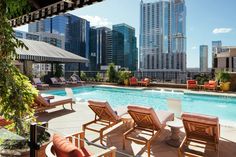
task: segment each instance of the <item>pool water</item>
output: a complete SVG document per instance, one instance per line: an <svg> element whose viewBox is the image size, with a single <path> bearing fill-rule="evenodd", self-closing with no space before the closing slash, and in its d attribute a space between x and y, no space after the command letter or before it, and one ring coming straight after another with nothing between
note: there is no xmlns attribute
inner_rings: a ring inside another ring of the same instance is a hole
<svg viewBox="0 0 236 157"><path fill-rule="evenodd" d="M236 98L230 97L225 97L202 95L192 94L188 94L180 92L170 92L154 90L146 90L130 89L122 88L100 87L81 87L77 88L73 88L73 93L77 98L81 98L86 100L90 99L103 100L107 100L113 108L117 107L124 106L131 104L146 106L150 106L154 108L160 110L167 110L167 98L174 98L181 99L182 103L182 110L188 112L200 113L210 115L218 116L220 119L220 121L224 121L236 123ZM63 96L66 95L65 90L56 90L52 91L45 92L48 94L59 95Z"/></svg>

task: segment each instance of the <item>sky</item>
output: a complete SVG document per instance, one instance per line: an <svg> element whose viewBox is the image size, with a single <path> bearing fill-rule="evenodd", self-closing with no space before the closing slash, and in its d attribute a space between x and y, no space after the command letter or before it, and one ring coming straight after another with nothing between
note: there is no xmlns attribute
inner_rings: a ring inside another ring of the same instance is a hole
<svg viewBox="0 0 236 157"><path fill-rule="evenodd" d="M209 55L209 68L212 65L211 60L211 41L216 40L221 40L224 46L236 46L236 12L235 8L236 4L236 0L185 0L187 11L186 23L187 37L187 68L199 67L199 45L208 45ZM90 26L106 26L111 28L113 24L125 23L135 28L136 32L136 36L139 40L140 11L140 0L105 0L99 3L98 3L68 12L75 15L86 19L90 21ZM26 25L21 27L16 28L17 30L28 31L28 26ZM158 1L160 0L142 0L145 2L151 2ZM138 43L136 47L139 47Z"/></svg>

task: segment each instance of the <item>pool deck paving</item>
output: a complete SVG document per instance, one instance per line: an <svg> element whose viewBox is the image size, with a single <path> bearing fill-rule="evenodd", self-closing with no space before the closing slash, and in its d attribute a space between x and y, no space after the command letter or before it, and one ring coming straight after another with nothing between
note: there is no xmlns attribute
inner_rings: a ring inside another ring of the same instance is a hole
<svg viewBox="0 0 236 157"><path fill-rule="evenodd" d="M64 136L73 134L82 130L82 125L94 119L94 114L88 106L88 102L78 102L73 105L74 110L70 110L70 104L66 105L66 110L61 106L48 110L45 112L39 113L36 115L38 121L44 121L48 122L49 131L52 133L58 133L64 135ZM118 150L117 156L123 157L128 156L138 156L147 157L147 152L145 145L140 145L130 141L126 141L126 148L124 151L122 148L122 140L123 134L126 128L125 124L121 122L112 128L108 130L104 139L103 144L108 147L115 146ZM236 156L236 128L229 126L221 126L221 135L219 147L219 157L232 157ZM177 148L172 147L166 144L166 141L169 137L171 133L169 127L166 127L162 133L160 137L155 138L151 146L151 156L156 157L173 157L177 156ZM86 139L100 146L99 138L99 134L90 131L86 131ZM216 153L210 151L206 151L206 156L212 157L216 156ZM181 129L181 139L183 139L185 134L183 129ZM126 155L122 154L118 152L121 152L128 154ZM55 96L55 99L59 98L59 96ZM95 148L93 153L97 153Z"/></svg>

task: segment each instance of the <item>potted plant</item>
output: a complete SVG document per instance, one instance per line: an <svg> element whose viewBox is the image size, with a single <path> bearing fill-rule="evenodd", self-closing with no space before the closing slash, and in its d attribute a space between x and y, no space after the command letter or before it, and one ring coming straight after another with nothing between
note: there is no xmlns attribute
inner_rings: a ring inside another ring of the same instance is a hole
<svg viewBox="0 0 236 157"><path fill-rule="evenodd" d="M123 84L127 86L129 83L129 79L131 76L131 72L129 71L119 71L118 74L118 82L119 84Z"/></svg>
<svg viewBox="0 0 236 157"><path fill-rule="evenodd" d="M217 79L220 83L220 87L222 91L229 91L230 89L230 76L228 72L220 71L222 72L217 73Z"/></svg>

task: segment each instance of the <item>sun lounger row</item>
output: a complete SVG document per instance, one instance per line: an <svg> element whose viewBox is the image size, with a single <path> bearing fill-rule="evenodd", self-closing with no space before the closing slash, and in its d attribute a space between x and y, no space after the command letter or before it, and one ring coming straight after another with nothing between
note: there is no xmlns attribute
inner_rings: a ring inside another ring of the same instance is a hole
<svg viewBox="0 0 236 157"><path fill-rule="evenodd" d="M80 79L73 76L71 76L70 80L67 80L63 77L55 78L57 77L52 77L50 78L51 84L51 86L56 86L56 87L60 86L58 87L62 86L71 85L84 84L85 82L86 81L81 81ZM41 81L40 78L33 78L33 84L36 88L41 89L47 89L49 88L49 84L46 84Z"/></svg>
<svg viewBox="0 0 236 157"><path fill-rule="evenodd" d="M148 156L149 157L151 153L151 143L155 137L160 136L166 125L167 121L174 121L174 113L166 111L156 111L150 107L146 107L135 105L129 105L126 111L132 118L134 122L133 127L127 131L123 135L123 149L125 149L125 141L130 140L147 146ZM220 131L219 121L218 117L209 116L197 114L183 113L181 117L183 121L184 128L186 133L186 136L179 148L178 152L180 156L184 155L188 155L183 148L184 146L188 145L192 142L195 142L212 146L214 150L218 151L218 147ZM102 145L104 135L104 131L122 121L122 116L126 112L115 112L106 101L102 101L88 100L89 106L95 114L95 119L83 125L83 131L89 130L96 132L100 134L100 142ZM145 132L146 136L148 133L150 136L149 140L145 139L144 140L141 136L137 136L137 133ZM98 130L92 127L95 124L99 124L103 127ZM133 136L135 132L135 136Z"/></svg>

